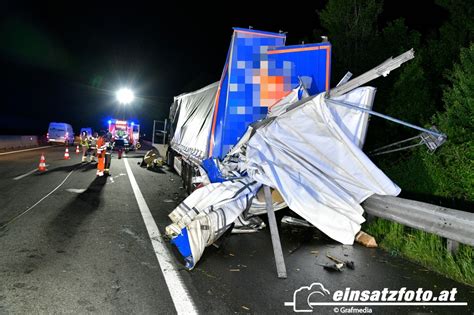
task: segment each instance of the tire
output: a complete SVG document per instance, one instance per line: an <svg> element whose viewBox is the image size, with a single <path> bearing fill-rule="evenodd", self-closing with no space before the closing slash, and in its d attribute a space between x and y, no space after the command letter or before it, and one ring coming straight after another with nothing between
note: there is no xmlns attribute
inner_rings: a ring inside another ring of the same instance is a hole
<svg viewBox="0 0 474 315"><path fill-rule="evenodd" d="M188 167L186 181L187 182L186 189L187 193L190 194L193 192L193 186L192 181L194 170L194 168L192 164L188 164Z"/></svg>
<svg viewBox="0 0 474 315"><path fill-rule="evenodd" d="M181 162L181 177L183 184L184 189L187 190L187 164L183 159Z"/></svg>
<svg viewBox="0 0 474 315"><path fill-rule="evenodd" d="M175 155L173 150L172 149L168 149L167 152L166 159L166 163L173 171L174 167L174 159Z"/></svg>
<svg viewBox="0 0 474 315"><path fill-rule="evenodd" d="M137 150L141 148L141 145L138 141L135 146L135 147Z"/></svg>

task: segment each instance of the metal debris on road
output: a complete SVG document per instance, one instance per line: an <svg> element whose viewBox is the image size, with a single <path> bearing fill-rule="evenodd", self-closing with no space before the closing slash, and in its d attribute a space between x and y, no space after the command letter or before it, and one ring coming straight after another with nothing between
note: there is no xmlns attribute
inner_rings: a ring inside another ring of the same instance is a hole
<svg viewBox="0 0 474 315"><path fill-rule="evenodd" d="M308 227L315 227L305 220L292 217L288 216L285 216L281 219L281 223L284 223L290 225Z"/></svg>
<svg viewBox="0 0 474 315"><path fill-rule="evenodd" d="M86 191L86 189L78 189L74 188L70 188L65 190L72 193L80 194Z"/></svg>

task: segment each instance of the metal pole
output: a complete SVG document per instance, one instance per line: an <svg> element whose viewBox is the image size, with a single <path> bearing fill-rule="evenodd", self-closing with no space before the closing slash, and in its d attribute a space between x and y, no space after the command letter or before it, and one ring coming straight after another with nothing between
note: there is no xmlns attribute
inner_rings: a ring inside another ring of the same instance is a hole
<svg viewBox="0 0 474 315"><path fill-rule="evenodd" d="M274 252L274 256L277 270L278 278L287 278L287 275L285 263L281 246L281 243L278 230L276 219L274 212L272 198L271 194L270 187L264 184L264 192L266 204L268 218L270 229L272 243Z"/></svg>
<svg viewBox="0 0 474 315"><path fill-rule="evenodd" d="M155 120L153 120L153 126L152 141L152 146L154 144L155 134Z"/></svg>
<svg viewBox="0 0 474 315"><path fill-rule="evenodd" d="M164 124L164 128L163 132L164 130L163 141L163 145L167 144L166 143L167 133L167 125L168 119L165 119Z"/></svg>
<svg viewBox="0 0 474 315"><path fill-rule="evenodd" d="M420 143L407 146L404 147L391 150L389 150L381 152L373 153L372 154L368 153L372 156L374 156L386 154L400 151L416 147L424 144L422 143L424 142L420 142Z"/></svg>
<svg viewBox="0 0 474 315"><path fill-rule="evenodd" d="M369 153L369 154L373 154L385 149L390 148L397 145L414 140L421 137L419 136L421 135L416 135L418 136L413 137L403 140L392 143L388 145L383 146L373 150L370 152Z"/></svg>
<svg viewBox="0 0 474 315"><path fill-rule="evenodd" d="M446 137L446 135L441 133L435 132L435 131L420 127L403 121L374 111L364 108L357 106L357 104L354 104L346 102L337 101L330 99L326 99L324 100L328 102L337 105L345 106L345 107L357 110L368 113L372 115L377 116L390 121L409 127L417 130L431 134L437 137Z"/></svg>
<svg viewBox="0 0 474 315"><path fill-rule="evenodd" d="M338 86L330 91L329 95L333 97L340 96L368 82L381 76L386 76L393 70L398 68L402 64L411 59L414 58L414 52L412 48L410 50L394 58L390 58L381 64L359 76Z"/></svg>

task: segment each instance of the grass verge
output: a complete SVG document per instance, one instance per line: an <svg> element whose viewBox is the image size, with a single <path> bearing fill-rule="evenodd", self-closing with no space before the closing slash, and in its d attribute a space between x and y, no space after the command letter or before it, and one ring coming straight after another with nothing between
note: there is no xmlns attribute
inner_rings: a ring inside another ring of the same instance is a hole
<svg viewBox="0 0 474 315"><path fill-rule="evenodd" d="M418 263L429 269L439 273L452 279L469 285L474 286L474 248L468 245L460 244L459 250L454 254L449 253L446 249L446 240L436 235L413 229L404 226L400 224L377 218L364 226L365 231L375 237L380 246L389 252L393 255L401 256Z"/></svg>

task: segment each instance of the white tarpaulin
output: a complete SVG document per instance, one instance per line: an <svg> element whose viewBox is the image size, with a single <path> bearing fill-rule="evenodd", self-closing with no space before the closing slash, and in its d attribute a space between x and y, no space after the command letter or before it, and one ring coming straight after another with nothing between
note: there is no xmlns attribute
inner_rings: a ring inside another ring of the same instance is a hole
<svg viewBox="0 0 474 315"><path fill-rule="evenodd" d="M330 105L329 109L331 110L334 120L338 125L350 139L350 140L361 148L364 143L367 130L369 115L368 113L349 109L346 107L334 105ZM330 98L336 101L346 102L352 104L358 104L358 106L367 109L372 109L372 107L375 95L376 89L372 87L362 87L354 90L341 96Z"/></svg>
<svg viewBox="0 0 474 315"><path fill-rule="evenodd" d="M228 228L239 216L243 212L250 207L251 200L257 192L261 184L246 177L240 179L218 183L210 184L196 190L181 203L169 216L173 223L166 227L166 234L174 239L181 239L174 242L187 261L186 266L191 270L199 260L206 246L210 245L222 235ZM182 252L188 252L182 248L184 247L188 248L191 255L187 256Z"/></svg>
<svg viewBox="0 0 474 315"><path fill-rule="evenodd" d="M215 99L219 83L218 81L195 92L185 94L175 97L177 120L175 130L170 143L173 149L183 154L191 154L203 159L208 150L209 137L212 121L212 116L215 104Z"/></svg>
<svg viewBox="0 0 474 315"><path fill-rule="evenodd" d="M330 237L344 244L353 244L355 234L360 230L360 224L364 222L363 211L360 203L373 194L386 195L398 195L400 190L362 151L359 147L365 135L367 115L359 111L345 108L333 108L324 101L325 92L309 101L277 117L270 123L258 129L248 142L246 154L247 172L252 179L277 189L290 208ZM373 88L359 88L341 97L363 107L371 106L372 100L369 96L374 92Z"/></svg>

